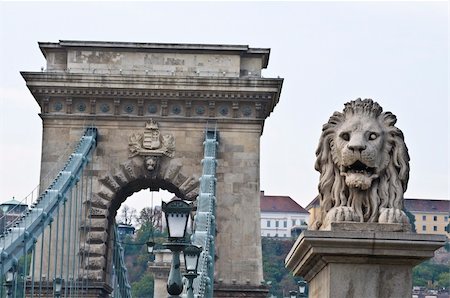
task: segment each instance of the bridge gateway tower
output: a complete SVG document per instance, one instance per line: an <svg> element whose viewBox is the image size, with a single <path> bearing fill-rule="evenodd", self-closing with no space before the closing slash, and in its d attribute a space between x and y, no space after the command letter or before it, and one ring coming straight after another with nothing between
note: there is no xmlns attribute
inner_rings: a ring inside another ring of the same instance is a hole
<svg viewBox="0 0 450 298"><path fill-rule="evenodd" d="M238 45L168 44L83 41L60 41L56 43L38 43L47 61L47 69L42 72L21 72L27 86L40 106L43 129L41 172L41 191L49 185L45 177L52 178L62 166L86 127L93 126L98 129L97 146L89 171L92 177L91 195L85 197L82 208L91 215L90 220L83 223L83 229L67 228L69 233L79 233L80 244L74 254L80 257L80 266L88 272L84 277L91 280L90 297L104 297L109 292L112 252L113 222L117 211L123 201L134 192L147 188L154 190L167 189L182 199L195 200L199 191L205 126L214 126L221 136L217 159L216 222L217 223L214 297L264 297L265 291L260 287L263 280L260 233L259 180L260 140L265 120L273 110L279 99L283 80L278 78L262 78L261 70L267 67L270 50ZM53 262L49 259L36 266L44 268L43 272L53 272ZM53 237L51 242L36 246L38 256L41 248L57 246Z"/></svg>

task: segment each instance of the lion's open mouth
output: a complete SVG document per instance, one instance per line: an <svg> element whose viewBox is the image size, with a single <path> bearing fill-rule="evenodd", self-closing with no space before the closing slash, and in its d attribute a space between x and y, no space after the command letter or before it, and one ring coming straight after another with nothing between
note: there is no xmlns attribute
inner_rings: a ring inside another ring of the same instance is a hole
<svg viewBox="0 0 450 298"><path fill-rule="evenodd" d="M356 161L356 162L349 166L345 167L344 172L349 173L359 173L364 174L368 176L370 176L375 173L375 168L366 166L365 164L360 161Z"/></svg>
<svg viewBox="0 0 450 298"><path fill-rule="evenodd" d="M355 188L363 190L367 190L371 185L373 180L377 178L378 174L376 172L376 168L367 166L362 161L357 161L349 166L343 168L343 172L342 170L340 175L345 177L345 183L351 188Z"/></svg>

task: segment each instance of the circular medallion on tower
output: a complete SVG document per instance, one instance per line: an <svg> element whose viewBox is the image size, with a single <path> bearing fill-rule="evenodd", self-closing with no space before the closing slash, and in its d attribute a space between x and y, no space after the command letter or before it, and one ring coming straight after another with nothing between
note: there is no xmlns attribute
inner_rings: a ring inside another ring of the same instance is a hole
<svg viewBox="0 0 450 298"><path fill-rule="evenodd" d="M181 107L178 105L174 105L172 108L172 113L177 115L181 113Z"/></svg>
<svg viewBox="0 0 450 298"><path fill-rule="evenodd" d="M81 112L84 112L86 109L86 104L82 102L77 105L77 110Z"/></svg>
<svg viewBox="0 0 450 298"><path fill-rule="evenodd" d="M242 109L242 114L246 117L247 117L251 116L252 112L252 110L250 106L244 106Z"/></svg>
<svg viewBox="0 0 450 298"><path fill-rule="evenodd" d="M63 106L64 105L60 102L55 102L53 108L54 106L54 110L58 112L62 110Z"/></svg>
<svg viewBox="0 0 450 298"><path fill-rule="evenodd" d="M150 104L148 107L148 112L151 114L153 114L157 113L158 109L156 104Z"/></svg>
<svg viewBox="0 0 450 298"><path fill-rule="evenodd" d="M229 110L227 106L224 105L219 107L219 111L220 115L225 116L227 116L229 112Z"/></svg>
<svg viewBox="0 0 450 298"><path fill-rule="evenodd" d="M134 106L131 104L125 104L124 107L124 111L129 114L133 112L134 110Z"/></svg>
<svg viewBox="0 0 450 298"><path fill-rule="evenodd" d="M108 104L104 103L100 105L100 108L101 112L105 113L109 112L110 108L110 106Z"/></svg>
<svg viewBox="0 0 450 298"><path fill-rule="evenodd" d="M205 112L205 107L203 106L197 106L195 110L198 115L203 115Z"/></svg>

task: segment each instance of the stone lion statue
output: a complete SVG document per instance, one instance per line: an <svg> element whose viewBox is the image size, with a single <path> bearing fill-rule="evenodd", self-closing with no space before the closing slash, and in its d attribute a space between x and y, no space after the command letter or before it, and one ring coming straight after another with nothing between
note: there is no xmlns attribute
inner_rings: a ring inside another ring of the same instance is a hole
<svg viewBox="0 0 450 298"><path fill-rule="evenodd" d="M405 231L410 230L409 219L403 211L403 195L406 190L409 177L409 157L402 131L395 126L397 119L392 113L383 111L379 104L369 99L357 100L346 103L343 112L335 112L323 127L316 155L315 169L320 172L319 193L321 211L316 220L309 229L329 230L331 222L340 222L399 223L403 225Z"/></svg>

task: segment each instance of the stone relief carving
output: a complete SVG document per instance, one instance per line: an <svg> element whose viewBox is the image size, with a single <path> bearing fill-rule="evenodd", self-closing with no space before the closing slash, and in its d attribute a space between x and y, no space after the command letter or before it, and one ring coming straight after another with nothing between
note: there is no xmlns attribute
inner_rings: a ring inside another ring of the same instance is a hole
<svg viewBox="0 0 450 298"><path fill-rule="evenodd" d="M145 166L150 173L158 169L160 156L174 157L175 145L174 137L170 134L162 135L159 130L158 124L155 121L151 120L146 123L146 130L142 133L135 133L130 136L129 142L130 158L139 155L144 158Z"/></svg>
<svg viewBox="0 0 450 298"><path fill-rule="evenodd" d="M146 130L142 133L135 133L130 136L129 142L130 158L137 155L148 156L159 156L164 155L170 157L174 157L175 145L174 137L170 134L162 135L159 130L158 124L155 121L151 120L146 123Z"/></svg>
<svg viewBox="0 0 450 298"><path fill-rule="evenodd" d="M409 157L402 131L394 126L397 120L392 113L383 111L380 105L370 99L357 100L346 103L343 112L335 112L323 127L316 155L315 169L320 172L319 193L321 211L317 220L311 225L309 229L329 230L331 222L339 222L348 221L352 222L395 223L403 224L404 230L410 230L409 220L403 210L403 195L406 190L409 177Z"/></svg>

